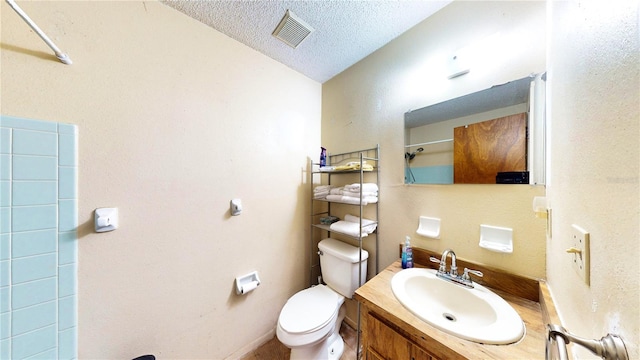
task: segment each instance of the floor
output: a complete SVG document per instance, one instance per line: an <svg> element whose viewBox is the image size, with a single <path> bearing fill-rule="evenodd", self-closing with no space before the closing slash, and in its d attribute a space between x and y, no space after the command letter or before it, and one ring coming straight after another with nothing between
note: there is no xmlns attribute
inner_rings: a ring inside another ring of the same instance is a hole
<svg viewBox="0 0 640 360"><path fill-rule="evenodd" d="M241 360L284 360L289 359L290 350L278 341L277 337L275 337L257 349L241 358ZM356 354L357 340L356 331L344 322L343 323L340 330L340 334L344 340L345 344L345 349L343 354L339 360L356 360Z"/></svg>

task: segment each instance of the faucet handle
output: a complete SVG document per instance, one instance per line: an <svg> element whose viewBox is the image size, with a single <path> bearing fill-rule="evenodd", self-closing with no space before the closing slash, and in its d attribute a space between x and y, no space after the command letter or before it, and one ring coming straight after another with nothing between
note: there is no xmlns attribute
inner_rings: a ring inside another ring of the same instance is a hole
<svg viewBox="0 0 640 360"><path fill-rule="evenodd" d="M439 268L438 272L445 273L446 271L446 262L441 261L441 260L436 258L432 256L429 257L430 261L436 263L440 265Z"/></svg>
<svg viewBox="0 0 640 360"><path fill-rule="evenodd" d="M465 268L464 267L464 272L462 278L464 280L471 280L471 276L470 278L469 274L472 274L479 277L483 277L483 273L481 271Z"/></svg>

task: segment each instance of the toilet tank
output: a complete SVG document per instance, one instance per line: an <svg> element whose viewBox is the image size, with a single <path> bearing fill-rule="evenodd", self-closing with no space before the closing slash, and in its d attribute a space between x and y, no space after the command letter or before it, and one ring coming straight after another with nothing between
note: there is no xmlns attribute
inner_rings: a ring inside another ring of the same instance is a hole
<svg viewBox="0 0 640 360"><path fill-rule="evenodd" d="M323 280L330 287L347 298L351 298L356 289L366 282L367 272L367 264L368 252L363 249L361 257L362 261L360 264L362 271L362 281L359 283L359 270L360 252L359 248L332 238L327 238L319 242L318 247L320 251L320 262Z"/></svg>

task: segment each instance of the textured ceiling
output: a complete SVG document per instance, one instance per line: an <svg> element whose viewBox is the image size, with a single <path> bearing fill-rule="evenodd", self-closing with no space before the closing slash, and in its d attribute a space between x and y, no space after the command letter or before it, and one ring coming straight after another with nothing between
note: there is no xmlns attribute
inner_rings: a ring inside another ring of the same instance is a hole
<svg viewBox="0 0 640 360"><path fill-rule="evenodd" d="M276 60L316 81L323 83L375 51L451 2L428 0L417 1L399 0L307 0L287 1L271 0L249 1L234 0L218 1L188 1L160 0L165 4ZM271 35L287 10L290 10L315 29L295 50Z"/></svg>
<svg viewBox="0 0 640 360"><path fill-rule="evenodd" d="M532 75L524 78L516 80L503 84L493 86L490 88L419 109L409 112L405 114L405 128L411 128L430 124L442 121L454 119L519 104L527 103L529 99L531 82L535 79Z"/></svg>

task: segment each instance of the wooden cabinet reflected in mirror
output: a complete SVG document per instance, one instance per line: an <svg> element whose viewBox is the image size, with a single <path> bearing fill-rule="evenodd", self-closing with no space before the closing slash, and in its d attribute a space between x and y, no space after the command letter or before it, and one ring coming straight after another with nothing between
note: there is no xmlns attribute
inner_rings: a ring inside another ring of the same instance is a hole
<svg viewBox="0 0 640 360"><path fill-rule="evenodd" d="M466 183L475 184L494 184L498 182L496 178L499 172L521 172L527 170L527 113L521 113L454 128L454 184Z"/></svg>

